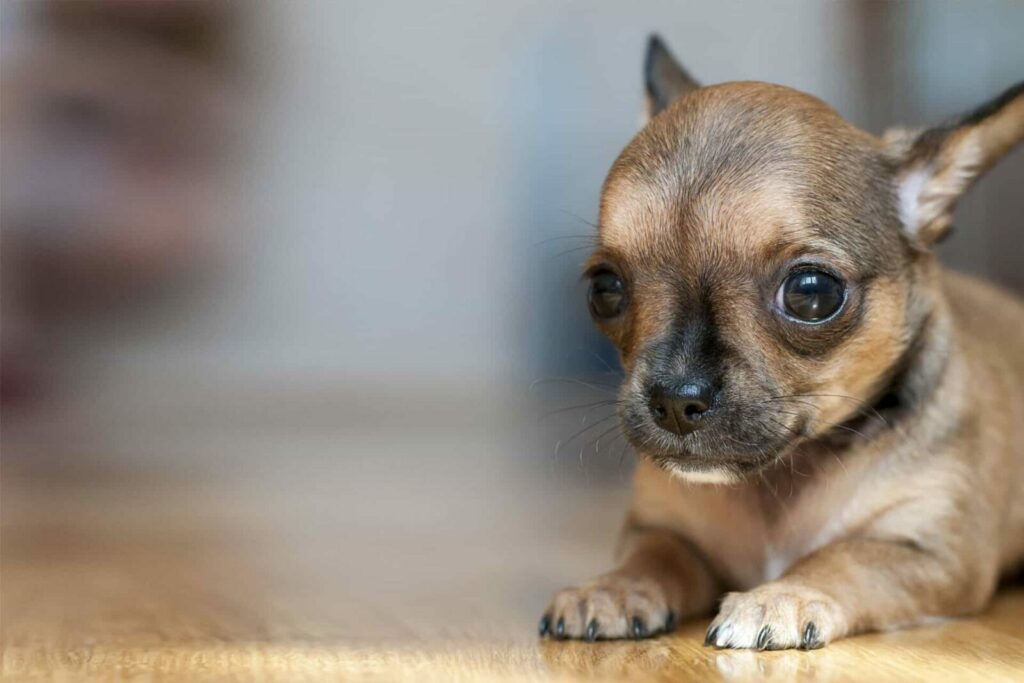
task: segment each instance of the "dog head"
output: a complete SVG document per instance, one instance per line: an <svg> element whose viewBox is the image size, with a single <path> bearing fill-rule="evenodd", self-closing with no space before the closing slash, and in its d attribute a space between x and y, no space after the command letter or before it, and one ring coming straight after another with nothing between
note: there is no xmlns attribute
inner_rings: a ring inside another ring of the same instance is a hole
<svg viewBox="0 0 1024 683"><path fill-rule="evenodd" d="M1024 101L1021 84L962 120L923 132L899 132L879 139L857 129L818 99L786 87L745 81L699 88L656 38L651 38L646 64L649 121L615 161L603 187L599 224L599 246L588 262L589 306L597 326L617 345L626 374L619 407L626 434L639 452L672 471L696 480L732 480L770 464L799 443L819 438L873 406L898 371L929 318L937 281L930 247L947 231L957 198L987 168L1024 136Z"/></svg>

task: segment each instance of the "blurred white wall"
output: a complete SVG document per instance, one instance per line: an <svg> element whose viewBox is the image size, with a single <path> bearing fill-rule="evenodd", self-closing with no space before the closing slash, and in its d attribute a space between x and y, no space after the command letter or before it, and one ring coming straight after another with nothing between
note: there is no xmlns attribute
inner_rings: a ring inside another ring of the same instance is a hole
<svg viewBox="0 0 1024 683"><path fill-rule="evenodd" d="M878 46L865 37L865 3L809 0L684 2L645 0L633 2L454 2L308 0L245 4L240 77L244 103L236 124L241 151L224 191L228 231L215 279L195 283L194 291L141 321L106 320L76 345L90 366L130 382L142 372L183 382L243 376L389 385L441 382L480 390L511 378L516 387L553 370L590 367L596 338L589 328L576 278L585 250L558 255L584 242L545 239L590 232L603 174L637 127L641 108L641 60L647 33L659 31L692 73L705 82L744 79L775 81L815 93L857 123L876 125L872 57ZM941 5L939 20L918 4L900 8L889 32L913 37L904 65L921 55L939 65L918 93L964 91L970 99L994 92L990 83L1007 79L1005 67L982 74L958 65L957 53L922 36L936 26L951 34L974 19L973 9ZM1010 4L982 3L1004 19L1014 13ZM942 109L961 98L926 95ZM973 60L1004 60L997 47ZM979 46L987 32L964 33Z"/></svg>
<svg viewBox="0 0 1024 683"><path fill-rule="evenodd" d="M849 4L815 2L611 3L520 1L503 3L333 2L251 3L243 77L249 99L238 125L245 150L234 186L237 243L245 257L233 264L228 251L219 293L200 307L193 298L151 333L133 325L104 330L118 339L90 350L130 373L157 366L174 376L216 373L296 373L376 382L437 381L480 383L539 372L550 347L579 336L584 313L574 281L583 251L562 258L551 255L580 243L542 240L591 230L579 218L593 220L603 173L638 126L641 104L641 60L647 33L657 29L697 76L709 82L748 78L778 81L817 93L856 118L858 65Z"/></svg>

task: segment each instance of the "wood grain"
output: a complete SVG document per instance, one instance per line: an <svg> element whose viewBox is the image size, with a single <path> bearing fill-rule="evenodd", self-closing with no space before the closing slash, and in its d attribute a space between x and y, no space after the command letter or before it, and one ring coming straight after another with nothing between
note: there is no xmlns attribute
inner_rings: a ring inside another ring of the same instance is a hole
<svg viewBox="0 0 1024 683"><path fill-rule="evenodd" d="M296 680L520 681L635 680L1024 681L1024 589L1005 588L988 612L975 619L945 622L918 629L853 638L814 652L715 651L701 645L706 621L691 622L669 637L643 642L571 643L541 642L533 635L537 618L553 590L604 568L625 502L623 479L587 485L516 463L516 445L496 447L491 431L413 439L375 434L251 434L245 438L150 438L138 443L65 437L46 443L37 438L20 443L5 434L2 491L2 672L4 680Z"/></svg>

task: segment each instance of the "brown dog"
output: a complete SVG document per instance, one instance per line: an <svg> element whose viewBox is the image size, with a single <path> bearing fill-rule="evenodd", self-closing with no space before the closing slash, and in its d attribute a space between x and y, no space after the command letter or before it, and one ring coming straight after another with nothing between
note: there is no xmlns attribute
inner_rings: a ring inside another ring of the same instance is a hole
<svg viewBox="0 0 1024 683"><path fill-rule="evenodd" d="M788 88L753 81L698 87L653 37L646 64L650 121L615 161L602 191L598 249L589 262L590 308L598 325L618 347L626 374L618 405L625 432L641 456L618 569L557 595L541 622L541 635L589 639L649 636L672 629L676 620L707 612L727 592L706 636L709 645L737 648L813 648L855 632L890 628L979 611L991 597L1000 576L1024 559L1024 306L1003 291L943 270L929 248L947 232L957 199L979 176L1024 137L1024 82L957 122L920 132L896 132L879 139L855 128L819 100Z"/></svg>

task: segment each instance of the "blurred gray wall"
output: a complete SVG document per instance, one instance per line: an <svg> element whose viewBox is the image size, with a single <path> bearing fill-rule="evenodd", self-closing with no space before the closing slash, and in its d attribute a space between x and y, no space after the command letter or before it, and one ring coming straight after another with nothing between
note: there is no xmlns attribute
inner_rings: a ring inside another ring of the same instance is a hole
<svg viewBox="0 0 1024 683"><path fill-rule="evenodd" d="M860 5L862 40L865 46L864 92L867 114L862 124L877 131L894 122L913 124L935 122L970 110L1011 85L1024 79L1024 3L983 1L970 3L932 0L928 2L865 2ZM939 249L945 262L958 269L991 278L1024 293L1024 252L1018 247L1024 228L1021 189L1024 185L1024 149L1017 149L986 176L960 203L954 236Z"/></svg>
<svg viewBox="0 0 1024 683"><path fill-rule="evenodd" d="M1016 2L820 2L816 0L598 3L539 0L445 3L308 0L248 4L242 79L246 103L237 117L242 151L224 191L229 230L215 283L205 282L150 324L108 324L80 345L83 356L128 379L142 370L179 379L248 375L338 381L358 385L442 382L483 398L496 382L522 386L535 377L601 370L608 355L587 322L577 277L587 242L567 236L590 234L605 170L638 127L641 108L640 63L647 33L658 30L689 69L705 83L751 78L782 83L817 94L855 122L878 132L887 124L937 121L976 104L1024 76L1024 4ZM943 251L956 265L1024 288L1020 234L1022 159L1019 151L964 204L958 236Z"/></svg>

